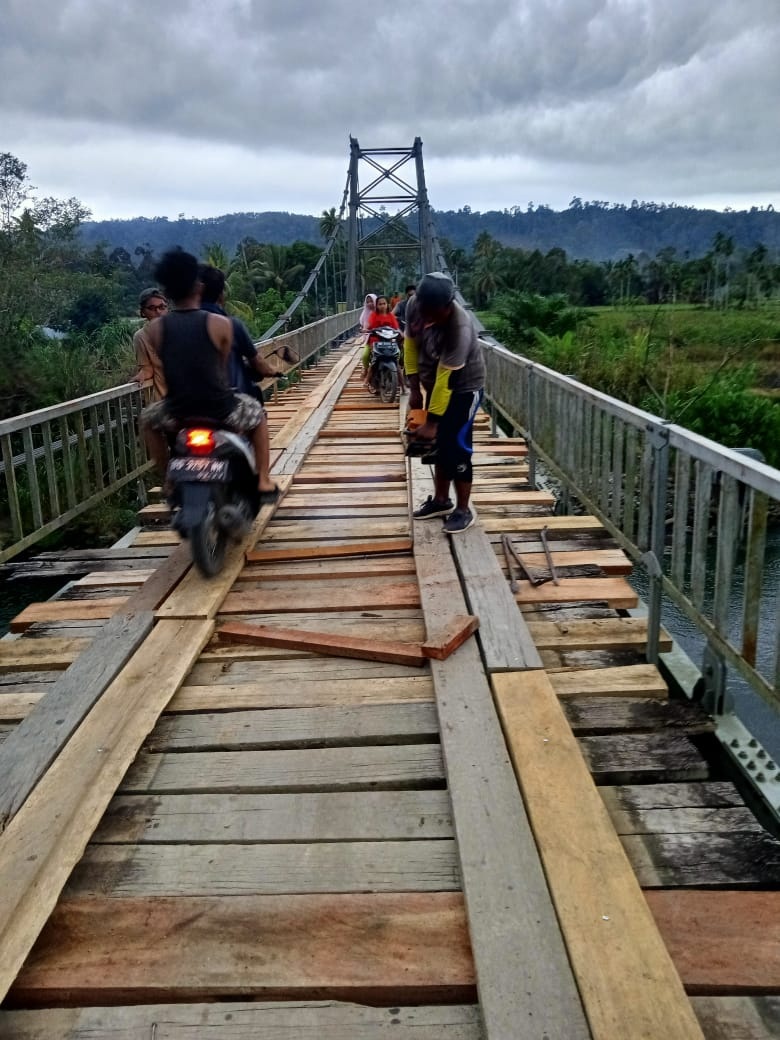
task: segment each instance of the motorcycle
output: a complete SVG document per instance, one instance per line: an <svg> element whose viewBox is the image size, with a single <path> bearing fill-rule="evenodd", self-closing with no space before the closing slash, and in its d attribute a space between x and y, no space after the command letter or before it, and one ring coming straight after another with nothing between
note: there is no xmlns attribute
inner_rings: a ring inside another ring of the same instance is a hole
<svg viewBox="0 0 780 1040"><path fill-rule="evenodd" d="M246 535L260 508L260 500L253 448L241 435L204 423L184 426L176 435L167 469L167 479L170 490L169 502L172 512L172 527L185 539L190 541L194 563L204 577L213 577L222 569L228 542L237 541Z"/></svg>
<svg viewBox="0 0 780 1040"><path fill-rule="evenodd" d="M400 337L398 330L390 327L379 327L372 330L370 334L371 353L369 364L368 387L369 393L379 396L383 403L391 404L395 402L399 387L399 369L401 354L399 341Z"/></svg>

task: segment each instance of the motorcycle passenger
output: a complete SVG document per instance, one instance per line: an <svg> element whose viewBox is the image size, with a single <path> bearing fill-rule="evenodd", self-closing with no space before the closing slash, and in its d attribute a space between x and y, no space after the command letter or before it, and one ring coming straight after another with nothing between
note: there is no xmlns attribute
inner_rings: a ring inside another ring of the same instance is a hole
<svg viewBox="0 0 780 1040"><path fill-rule="evenodd" d="M389 302L386 296L378 295L375 301L375 309L368 322L368 338L365 350L369 353L365 365L366 371L365 386L370 387L374 372L374 364L371 354L373 346L379 338L371 333L378 328L391 328L397 331L400 345L400 327L397 319L390 309ZM399 386L403 387L403 378L400 368L397 364L399 380Z"/></svg>
<svg viewBox="0 0 780 1040"><path fill-rule="evenodd" d="M363 308L359 317L360 330L364 334L368 332L368 327L369 321L374 313L377 294L369 293L365 296ZM361 356L361 360L363 371L363 384L366 385L370 353L370 348L367 338Z"/></svg>
<svg viewBox="0 0 780 1040"><path fill-rule="evenodd" d="M405 331L406 317L406 311L409 301L415 293L416 288L416 284L410 284L405 286L405 295L399 301L393 309L393 312L398 320L402 332Z"/></svg>
<svg viewBox="0 0 780 1040"><path fill-rule="evenodd" d="M271 480L268 470L268 457L263 450L264 407L259 401L247 395L234 393L228 383L227 364L233 345L234 327L228 317L203 311L200 306L202 286L197 257L178 249L165 253L155 269L155 277L173 306L172 311L150 322L148 328L149 340L161 359L168 390L166 398L148 405L141 413L140 423L151 458L164 477L167 469L168 451L167 434L175 432L189 419L204 419L247 436L254 448L261 502L274 501L279 492Z"/></svg>

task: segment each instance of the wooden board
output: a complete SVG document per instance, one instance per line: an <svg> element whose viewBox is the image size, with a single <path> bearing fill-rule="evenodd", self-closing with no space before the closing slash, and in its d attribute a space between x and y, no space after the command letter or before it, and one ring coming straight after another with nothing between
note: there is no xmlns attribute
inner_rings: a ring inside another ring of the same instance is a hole
<svg viewBox="0 0 780 1040"><path fill-rule="evenodd" d="M0 964L0 996L4 997L58 898L60 892L128 766L168 700L178 688L211 632L211 623L160 622L131 661L113 681L0 837L0 945L5 953Z"/></svg>
<svg viewBox="0 0 780 1040"><path fill-rule="evenodd" d="M709 778L709 765L698 749L686 735L677 733L632 733L600 736L580 736L579 741L580 749L596 782L604 784L627 784L641 782L649 783L676 780L703 780Z"/></svg>
<svg viewBox="0 0 780 1040"><path fill-rule="evenodd" d="M352 581L349 587L306 585L299 589L279 588L270 593L262 588L255 590L241 588L237 591L228 593L219 609L221 615L254 613L272 610L274 613L367 610L384 610L397 608L416 607L420 606L420 596L416 581L393 584L380 584L370 581L359 583Z"/></svg>
<svg viewBox="0 0 780 1040"><path fill-rule="evenodd" d="M0 672L38 671L42 669L60 670L68 668L83 650L89 645L89 641L81 638L46 638L0 640Z"/></svg>
<svg viewBox="0 0 780 1040"><path fill-rule="evenodd" d="M122 782L122 793L211 792L265 792L322 791L382 789L389 790L442 786L444 775L439 746L430 744L289 750L194 753L151 754L141 753L133 763Z"/></svg>
<svg viewBox="0 0 780 1040"><path fill-rule="evenodd" d="M780 887L780 841L762 830L758 830L749 823L745 830L729 830L723 833L689 831L684 833L644 833L624 835L621 840L639 880L644 888L679 886Z"/></svg>
<svg viewBox="0 0 780 1040"><path fill-rule="evenodd" d="M621 732L627 733L682 732L689 735L715 732L715 723L699 705L687 701L650 698L608 697L567 698L563 700L563 708L574 733L580 736L605 735Z"/></svg>
<svg viewBox="0 0 780 1040"><path fill-rule="evenodd" d="M549 679L542 671L495 674L492 680L508 743L545 868L548 881L593 1035L603 1040L622 1040L640 1036L648 1040L686 1040L703 1036L671 959L649 912L642 893L569 728Z"/></svg>
<svg viewBox="0 0 780 1040"><path fill-rule="evenodd" d="M442 790L378 791L280 794L225 794L116 796L111 802L92 840L93 844L147 843L160 844L183 843L236 844L279 842L428 840L453 837L451 813L448 793Z"/></svg>
<svg viewBox="0 0 780 1040"><path fill-rule="evenodd" d="M311 559L328 559L342 557L358 557L410 552L413 545L408 537L399 539L331 545L325 545L301 548L264 548L251 550L246 553L246 560L250 562L265 563L291 560L296 561Z"/></svg>
<svg viewBox="0 0 780 1040"><path fill-rule="evenodd" d="M519 590L515 597L518 604L525 605L541 603L559 603L589 601L603 602L615 609L630 609L636 607L639 601L636 593L624 577L573 578L561 577L557 586L551 581L535 586L529 581L519 580Z"/></svg>
<svg viewBox="0 0 780 1040"><path fill-rule="evenodd" d="M621 697L652 696L656 698L667 698L669 688L655 665L641 665L569 669L569 670L550 672L549 677L557 695L562 698L595 697Z"/></svg>
<svg viewBox="0 0 780 1040"><path fill-rule="evenodd" d="M240 622L228 622L221 625L218 631L219 637L222 640L285 648L296 648L319 654L388 662L422 667L427 660L420 647L393 641L344 635L334 635L324 632L275 628L269 626L244 624Z"/></svg>
<svg viewBox="0 0 780 1040"><path fill-rule="evenodd" d="M710 891L691 890L687 891L652 891L646 893L647 902L689 993L734 995L767 993L777 996L780 973L780 891L760 892Z"/></svg>
<svg viewBox="0 0 780 1040"><path fill-rule="evenodd" d="M562 621L549 620L545 621L528 620L528 627L537 649L575 650L628 649L645 650L647 643L647 619L638 617L578 619ZM659 652L668 652L672 647L671 637L662 629Z"/></svg>
<svg viewBox="0 0 780 1040"><path fill-rule="evenodd" d="M0 1037L13 1037L17 1040L51 1040L55 1038L100 1037L106 1040L126 1040L130 1037L155 1037L155 1028L159 1037L195 1037L205 1032L222 1040L292 1040L343 1040L348 1037L371 1036L391 1030L394 1040L485 1040L478 1008L472 1005L371 1007L345 1003L306 1000L302 1002L240 1002L197 1004L179 1004L0 1012ZM404 1004L398 999L390 1003ZM752 1034L749 1040L759 1040Z"/></svg>
<svg viewBox="0 0 780 1040"><path fill-rule="evenodd" d="M441 727L442 750L445 756L481 1002L488 1037L517 1036L518 1022L529 1023L534 1035L564 1040L578 1040L589 1036L539 861L491 701L488 685L474 641L469 641L445 661L431 661ZM446 537L431 525L417 524L415 555L426 616L436 617L438 624L466 608Z"/></svg>
<svg viewBox="0 0 780 1040"><path fill-rule="evenodd" d="M776 1040L780 1035L780 996L760 997L714 997L693 997L691 1001L707 1040Z"/></svg>
<svg viewBox="0 0 780 1040"><path fill-rule="evenodd" d="M104 620L109 618L127 603L127 596L85 600L54 600L30 604L10 621L9 627L11 632L23 632L33 624L44 621L97 620Z"/></svg>

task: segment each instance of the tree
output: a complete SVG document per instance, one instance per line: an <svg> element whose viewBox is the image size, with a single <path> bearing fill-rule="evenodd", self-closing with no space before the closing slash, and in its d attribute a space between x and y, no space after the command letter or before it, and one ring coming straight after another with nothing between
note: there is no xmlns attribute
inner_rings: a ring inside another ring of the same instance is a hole
<svg viewBox="0 0 780 1040"><path fill-rule="evenodd" d="M0 153L0 230L10 230L13 215L30 197L34 187L27 178L27 165L10 153Z"/></svg>
<svg viewBox="0 0 780 1040"><path fill-rule="evenodd" d="M334 206L327 210L323 210L319 223L320 234L326 241L332 237L340 226L340 221Z"/></svg>

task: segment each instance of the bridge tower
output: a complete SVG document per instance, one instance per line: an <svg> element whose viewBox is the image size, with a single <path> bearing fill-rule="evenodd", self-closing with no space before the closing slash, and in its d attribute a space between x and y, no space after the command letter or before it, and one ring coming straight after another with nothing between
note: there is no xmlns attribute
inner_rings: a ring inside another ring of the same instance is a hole
<svg viewBox="0 0 780 1040"><path fill-rule="evenodd" d="M420 274L437 268L438 248L427 195L422 154L422 139L416 136L412 148L361 149L358 140L350 136L348 247L346 296L349 308L358 305L360 259L370 251L414 251L418 257ZM405 164L414 161L416 187L407 182L398 172ZM359 175L361 162L375 174L366 186L361 189ZM416 233L410 229L405 218L417 213ZM371 230L363 234L363 217L374 218ZM390 214L387 206L400 207ZM392 229L390 238L386 231Z"/></svg>

